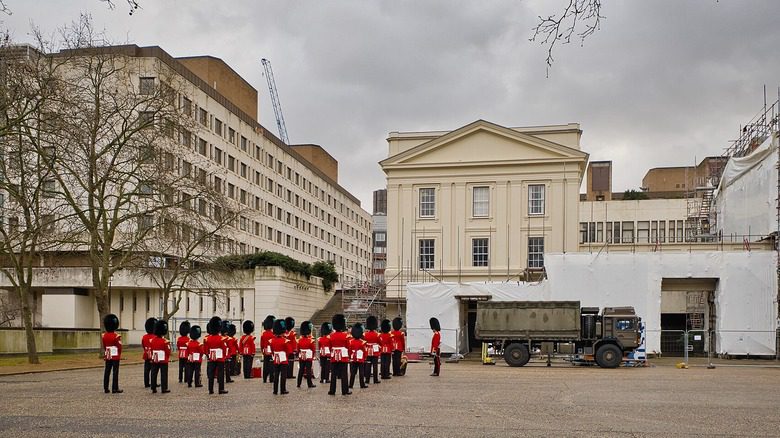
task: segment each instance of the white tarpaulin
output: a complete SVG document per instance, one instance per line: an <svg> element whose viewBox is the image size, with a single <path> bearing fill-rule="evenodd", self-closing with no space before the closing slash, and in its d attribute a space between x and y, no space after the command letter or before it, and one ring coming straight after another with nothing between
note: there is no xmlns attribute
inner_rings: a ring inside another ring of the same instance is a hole
<svg viewBox="0 0 780 438"><path fill-rule="evenodd" d="M730 158L723 173L714 201L718 230L725 236L738 235L752 235L748 241L753 241L777 231L777 215L776 206L778 175L777 139L772 136L764 140L762 144L746 157Z"/></svg>
<svg viewBox="0 0 780 438"><path fill-rule="evenodd" d="M433 315L439 319L442 327L442 351L451 353L464 348L466 325L459 298L489 295L494 300L579 300L582 306L633 306L646 325L647 352L660 352L661 283L663 279L717 279L715 295L717 353L740 355L774 355L777 324L777 300L776 253L772 251L749 252L601 253L544 254L548 280L540 283L408 283L407 288L407 308L408 346L412 351L429 350L431 334L428 321Z"/></svg>

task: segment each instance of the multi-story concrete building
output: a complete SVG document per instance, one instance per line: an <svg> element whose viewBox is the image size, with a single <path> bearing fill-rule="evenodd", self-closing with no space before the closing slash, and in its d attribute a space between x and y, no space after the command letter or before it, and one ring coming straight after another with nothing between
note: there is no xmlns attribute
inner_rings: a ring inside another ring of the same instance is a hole
<svg viewBox="0 0 780 438"><path fill-rule="evenodd" d="M377 286L385 284L385 272L387 260L387 189L381 189L373 192L373 206L372 225L373 247L372 274L372 283Z"/></svg>

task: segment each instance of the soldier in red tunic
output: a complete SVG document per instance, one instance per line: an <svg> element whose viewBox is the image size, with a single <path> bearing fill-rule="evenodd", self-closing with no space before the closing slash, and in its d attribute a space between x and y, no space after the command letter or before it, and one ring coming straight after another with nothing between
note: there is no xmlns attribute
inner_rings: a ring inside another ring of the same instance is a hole
<svg viewBox="0 0 780 438"><path fill-rule="evenodd" d="M403 325L403 320L399 317L395 317L392 322L393 330L391 333L393 337L394 347L392 359L393 376L401 376L401 357L405 349L405 336L401 329Z"/></svg>
<svg viewBox="0 0 780 438"><path fill-rule="evenodd" d="M239 345L238 341L235 337L237 330L236 326L234 324L230 323L227 330L228 356L230 362L229 373L226 368L226 382L230 383L234 382L232 376L240 375L239 352Z"/></svg>
<svg viewBox="0 0 780 438"><path fill-rule="evenodd" d="M209 394L214 394L214 379L217 378L219 387L219 394L226 394L229 392L224 389L225 360L227 355L227 345L225 340L219 333L222 322L218 316L213 316L207 325L207 330L208 336L205 337L203 347L204 353L206 353L208 358L207 375L209 382Z"/></svg>
<svg viewBox="0 0 780 438"><path fill-rule="evenodd" d="M239 348L242 356L243 374L245 379L250 379L251 377L252 364L256 350L256 346L255 343L256 337L252 335L255 328L253 321L249 320L245 320L242 327L244 333L239 342Z"/></svg>
<svg viewBox="0 0 780 438"><path fill-rule="evenodd" d="M287 331L286 336L291 343L292 353L288 358L288 362L287 378L294 378L294 356L298 353L297 338L297 334L294 329L295 325L295 321L293 317L288 317L284 319L285 327Z"/></svg>
<svg viewBox="0 0 780 438"><path fill-rule="evenodd" d="M332 331L330 323L326 322L321 325L320 337L317 340L319 352L319 359L321 366L321 376L320 383L329 383L330 373L330 361L331 353L330 340L329 336Z"/></svg>
<svg viewBox="0 0 780 438"><path fill-rule="evenodd" d="M431 347L431 353L434 359L434 370L431 376L439 376L441 364L441 357L440 346L441 340L440 329L441 331L440 323L437 318L433 317L429 321L430 327L433 332Z"/></svg>
<svg viewBox="0 0 780 438"><path fill-rule="evenodd" d="M102 336L102 342L104 351L105 366L103 384L105 393L109 393L109 378L113 370L113 376L111 390L112 393L122 393L123 391L119 389L118 381L119 367L122 349L121 336L115 332L119 327L119 320L117 316L113 314L107 314L104 319L104 326L106 331Z"/></svg>
<svg viewBox="0 0 780 438"><path fill-rule="evenodd" d="M196 325L191 327L189 336L190 340L187 345L188 356L187 360L188 368L187 366L186 382L188 383L188 387L192 387L194 382L195 387L202 387L201 378L201 365L203 358L203 346L198 339L201 337L201 330L200 326Z"/></svg>
<svg viewBox="0 0 780 438"><path fill-rule="evenodd" d="M346 395L350 394L347 373L347 365L349 361L348 343L346 329L346 321L343 314L335 314L332 319L332 325L334 332L330 334L331 354L331 374L329 395L335 395L337 379L341 379L341 387L342 395Z"/></svg>
<svg viewBox="0 0 780 438"><path fill-rule="evenodd" d="M265 319L262 324L264 330L261 336L260 344L263 357L262 374L264 383L268 382L269 376L273 381L272 373L273 367L272 352L270 346L270 342L274 336L272 331L274 324L275 317L272 315L268 315Z"/></svg>
<svg viewBox="0 0 780 438"><path fill-rule="evenodd" d="M393 337L391 333L391 324L390 320L384 319L381 323L380 328L381 334L379 335L381 367L381 378L384 380L391 379L390 372L391 362L391 358L394 346Z"/></svg>
<svg viewBox="0 0 780 438"><path fill-rule="evenodd" d="M187 346L190 340L189 335L188 337L191 327L189 321L185 321L180 324L179 331L180 336L177 339L176 344L178 353L179 365L178 381L181 383L185 381L188 355Z"/></svg>
<svg viewBox="0 0 780 438"><path fill-rule="evenodd" d="M378 325L378 321L376 317L372 315L367 317L366 324L366 330L364 334L364 339L366 343L366 351L367 355L365 379L366 383L370 383L372 375L373 377L373 383L377 384L380 383L378 369L381 350L379 340Z"/></svg>
<svg viewBox="0 0 780 438"><path fill-rule="evenodd" d="M144 367L143 372L144 388L150 388L150 375L152 366L150 344L152 340L155 337L153 333L157 319L152 317L146 320L145 327L146 334L141 338L141 343L143 350Z"/></svg>
<svg viewBox="0 0 780 438"><path fill-rule="evenodd" d="M288 369L288 357L292 352L292 346L289 341L285 336L285 324L283 320L275 320L273 329L274 337L270 343L273 356L274 369L273 376L273 394L278 394L281 385L281 394L287 394L286 385L286 381Z"/></svg>
<svg viewBox="0 0 780 438"><path fill-rule="evenodd" d="M171 391L168 388L168 366L170 359L171 348L170 341L164 337L168 332L168 325L166 321L162 320L158 320L154 328L155 337L151 342L152 365L151 376L151 387L152 393L157 393L157 377L160 373L161 387L161 393L167 393Z"/></svg>
<svg viewBox="0 0 780 438"><path fill-rule="evenodd" d="M303 378L305 377L307 381L307 388L313 388L317 386L312 383L313 373L313 363L315 348L314 341L311 335L312 327L312 323L309 321L304 321L300 327L300 332L301 336L298 341L299 361L299 367L297 379L297 387L300 388Z"/></svg>
<svg viewBox="0 0 780 438"><path fill-rule="evenodd" d="M356 374L358 375L360 388L367 388L364 375L366 352L366 343L363 339L364 330L361 323L357 323L352 326L351 332L352 338L349 342L348 348L350 357L350 374L349 389L353 387Z"/></svg>

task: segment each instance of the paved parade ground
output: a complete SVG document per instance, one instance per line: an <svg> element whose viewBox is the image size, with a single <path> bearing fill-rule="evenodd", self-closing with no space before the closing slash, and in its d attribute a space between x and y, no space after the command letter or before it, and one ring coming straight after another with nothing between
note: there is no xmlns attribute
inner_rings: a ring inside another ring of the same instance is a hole
<svg viewBox="0 0 780 438"><path fill-rule="evenodd" d="M605 369L568 366L509 368L504 365L484 366L477 362L445 363L440 378L429 377L430 367L424 363L409 364L408 374L362 390L356 387L352 396L329 396L324 386L306 390L288 384L289 396L273 396L271 386L258 379L228 384L229 395L208 395L206 388L190 389L176 382L176 363L171 366L172 393L154 395L142 388L141 365L122 366L119 377L124 394L104 394L102 390L102 368L0 376L0 436L340 436L382 437L397 436L614 436L778 436L780 432L780 368L720 366L712 371L700 366L685 370L667 367Z"/></svg>

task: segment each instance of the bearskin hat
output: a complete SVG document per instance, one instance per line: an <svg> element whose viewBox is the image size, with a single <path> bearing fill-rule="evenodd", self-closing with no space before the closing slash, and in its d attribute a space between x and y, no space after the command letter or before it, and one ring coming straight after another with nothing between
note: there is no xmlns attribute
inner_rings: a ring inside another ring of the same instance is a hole
<svg viewBox="0 0 780 438"><path fill-rule="evenodd" d="M230 323L229 325L228 323L228 328L227 332L228 336L234 336L237 332L237 328L234 324Z"/></svg>
<svg viewBox="0 0 780 438"><path fill-rule="evenodd" d="M207 325L207 333L211 335L216 335L218 334L221 327L222 321L220 317L216 316L213 316L209 321Z"/></svg>
<svg viewBox="0 0 780 438"><path fill-rule="evenodd" d="M278 319L274 321L273 330L274 335L283 335L286 330L285 323L282 319Z"/></svg>
<svg viewBox="0 0 780 438"><path fill-rule="evenodd" d="M201 327L197 325L195 325L191 327L189 335L191 339L196 340L200 338L202 333L201 331Z"/></svg>
<svg viewBox="0 0 780 438"><path fill-rule="evenodd" d="M402 328L403 324L403 322L401 318L399 317L397 317L392 320L392 326L394 330L399 330Z"/></svg>
<svg viewBox="0 0 780 438"><path fill-rule="evenodd" d="M358 339L362 339L364 332L363 325L360 323L356 323L352 326L351 330L351 334L353 338Z"/></svg>
<svg viewBox="0 0 780 438"><path fill-rule="evenodd" d="M344 315L342 314L337 314L332 317L332 326L335 331L342 332L346 331L346 320Z"/></svg>
<svg viewBox="0 0 780 438"><path fill-rule="evenodd" d="M306 336L311 335L312 331L312 323L309 321L305 321L301 324L300 329L300 333L302 336Z"/></svg>
<svg viewBox="0 0 780 438"><path fill-rule="evenodd" d="M293 330L295 326L295 322L294 318L290 317L286 317L284 321L286 330L289 331Z"/></svg>
<svg viewBox="0 0 780 438"><path fill-rule="evenodd" d="M367 317L365 326L366 330L372 331L377 330L378 326L378 320L375 316L371 315Z"/></svg>
<svg viewBox="0 0 780 438"><path fill-rule="evenodd" d="M272 315L267 315L262 324L263 329L266 330L272 330L273 328L275 317Z"/></svg>
<svg viewBox="0 0 780 438"><path fill-rule="evenodd" d="M329 335L332 331L332 328L330 323L326 322L321 325L320 334L320 336L325 336Z"/></svg>
<svg viewBox="0 0 780 438"><path fill-rule="evenodd" d="M185 321L180 324L179 329L180 336L186 336L190 333L191 325L189 321Z"/></svg>
<svg viewBox="0 0 780 438"><path fill-rule="evenodd" d="M154 328L154 333L156 336L163 337L167 334L168 330L168 325L166 321L164 320L158 320L155 325Z"/></svg>
<svg viewBox="0 0 780 438"><path fill-rule="evenodd" d="M154 332L154 328L157 321L157 319L153 317L151 317L146 320L145 325L145 330L147 334L151 334Z"/></svg>
<svg viewBox="0 0 780 438"><path fill-rule="evenodd" d="M219 333L223 335L228 335L229 328L230 322L227 320L222 320L221 323L219 330Z"/></svg>
<svg viewBox="0 0 780 438"><path fill-rule="evenodd" d="M435 331L440 331L441 329L440 323L438 319L434 317L433 317L429 319L430 328Z"/></svg>
<svg viewBox="0 0 780 438"><path fill-rule="evenodd" d="M244 334L248 335L254 332L255 327L253 321L249 320L245 320L243 323L243 330Z"/></svg>
<svg viewBox="0 0 780 438"><path fill-rule="evenodd" d="M119 327L119 321L118 317L114 314L109 314L104 317L103 322L105 328L107 332L112 332L116 331Z"/></svg>
<svg viewBox="0 0 780 438"><path fill-rule="evenodd" d="M391 324L390 320L384 318L381 322L380 329L382 333L389 333L391 330Z"/></svg>

